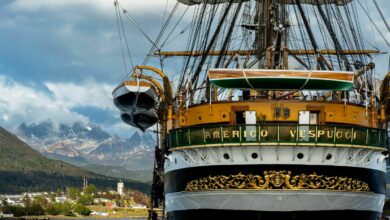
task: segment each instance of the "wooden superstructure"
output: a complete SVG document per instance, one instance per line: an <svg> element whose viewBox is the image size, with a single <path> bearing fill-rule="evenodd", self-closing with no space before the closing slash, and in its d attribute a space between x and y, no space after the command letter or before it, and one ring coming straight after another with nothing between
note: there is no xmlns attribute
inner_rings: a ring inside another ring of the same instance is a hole
<svg viewBox="0 0 390 220"><path fill-rule="evenodd" d="M299 119L298 116L300 111L311 111L319 114L319 124L338 124L362 126L378 128L385 119L383 115L381 116L376 109L372 109L353 104L347 104L340 102L314 101L284 100L280 101L264 99L266 100L240 101L233 101L206 103L192 106L187 109L183 109L176 111L175 118L175 128L183 128L193 126L198 126L214 124L228 124L230 125L237 124L236 113L246 111L254 111L257 113L258 123L298 123Z"/></svg>

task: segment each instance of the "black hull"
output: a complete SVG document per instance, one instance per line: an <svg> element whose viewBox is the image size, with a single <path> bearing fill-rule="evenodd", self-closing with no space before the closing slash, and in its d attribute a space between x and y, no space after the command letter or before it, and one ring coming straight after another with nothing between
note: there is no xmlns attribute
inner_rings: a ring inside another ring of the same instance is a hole
<svg viewBox="0 0 390 220"><path fill-rule="evenodd" d="M267 212L245 211L217 210L189 210L185 211L177 211L168 213L168 220L381 220L381 213L364 211L327 211L305 212Z"/></svg>

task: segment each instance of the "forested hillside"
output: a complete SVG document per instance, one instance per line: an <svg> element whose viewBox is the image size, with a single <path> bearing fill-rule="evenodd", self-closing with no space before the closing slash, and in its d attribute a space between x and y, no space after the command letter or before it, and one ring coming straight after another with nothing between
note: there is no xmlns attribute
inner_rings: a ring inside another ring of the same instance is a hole
<svg viewBox="0 0 390 220"><path fill-rule="evenodd" d="M54 191L58 189L64 189L68 187L81 187L83 176L87 177L90 184L95 184L98 188L105 189L110 188L115 189L118 179L92 173L75 166L61 161L49 159L45 157L38 152L34 150L14 135L0 127L0 193L18 193L28 191ZM138 182L129 180L124 180L125 184L127 188L137 189L143 192L149 193L150 188L148 184Z"/></svg>

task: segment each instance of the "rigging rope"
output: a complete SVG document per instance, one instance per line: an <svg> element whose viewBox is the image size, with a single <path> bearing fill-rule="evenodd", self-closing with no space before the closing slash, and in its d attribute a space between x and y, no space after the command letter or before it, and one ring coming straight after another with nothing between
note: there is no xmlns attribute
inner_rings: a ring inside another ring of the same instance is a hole
<svg viewBox="0 0 390 220"><path fill-rule="evenodd" d="M177 2L174 7L166 21L157 38L154 42L148 54L143 63L143 65L146 65L152 55L152 54L155 49L159 50L162 48L157 46L157 45L161 39L163 35L164 34L166 29L170 23L173 16L177 9L179 5L179 2Z"/></svg>
<svg viewBox="0 0 390 220"><path fill-rule="evenodd" d="M375 23L367 11L363 6L360 1L361 0L357 0L358 3L369 19L380 35L387 45L390 47L390 44L382 33L378 26Z"/></svg>
<svg viewBox="0 0 390 220"><path fill-rule="evenodd" d="M311 43L313 48L316 52L317 54L318 49L319 49L316 41L311 28L308 21L304 11L301 4L300 0L295 0L297 6L301 16L300 17L302 20L306 29L306 33L307 32ZM323 60L321 58L319 64L321 68L321 69L325 70L326 68Z"/></svg>
<svg viewBox="0 0 390 220"><path fill-rule="evenodd" d="M301 44L302 42L305 51L309 50L308 49L308 47L304 39L305 39L305 33L302 27L298 23L298 27L299 31L302 41ZM309 65L307 65L311 70L312 66L311 60L308 54L306 54L306 58L308 62ZM299 14L299 17L298 15L296 7L293 7L294 11L297 16L297 22L299 22L299 18L302 19L302 14ZM297 41L298 46L297 49L300 49L299 44Z"/></svg>
<svg viewBox="0 0 390 220"><path fill-rule="evenodd" d="M132 57L128 43L126 32L124 27L123 20L121 14L121 12L120 14L118 10L119 19L120 17L120 22L121 26L124 39L127 51L128 56L129 56L131 67L133 70L135 66L136 65L134 65Z"/></svg>
<svg viewBox="0 0 390 220"><path fill-rule="evenodd" d="M386 19L376 0L373 0L374 4L378 11L384 23L387 28L387 29L390 33L390 27L387 21L386 20Z"/></svg>
<svg viewBox="0 0 390 220"><path fill-rule="evenodd" d="M342 49L341 45L338 39L335 31L332 24L328 18L330 17L329 12L329 11L326 6L326 9L327 13L326 15L322 7L319 3L319 0L316 0L318 4L317 7L317 8L322 19L323 20L328 31L334 44L335 48L337 52L337 56L340 57L348 71L352 69L351 68L348 59L345 55L340 53L340 52ZM342 66L340 60L339 63L340 67Z"/></svg>
<svg viewBox="0 0 390 220"><path fill-rule="evenodd" d="M202 69L204 63L205 63L207 56L207 55L211 49L214 45L217 37L226 18L230 9L233 4L233 0L230 0L230 1L222 16L222 17L212 37L206 49L204 54L203 54L196 70L194 73L192 79L191 77L191 81L196 88L198 77L199 79L199 74Z"/></svg>
<svg viewBox="0 0 390 220"><path fill-rule="evenodd" d="M195 27L193 31L195 34L193 38L192 39L192 44L191 53L195 50L201 51L205 51L210 33L210 29L213 23L218 7L218 5L215 5L211 6L210 12L208 15L207 23L203 26L203 17L208 14L204 12L207 10L207 5L205 4L201 11L200 16L197 17L198 23L196 27ZM188 77L186 77L186 83L184 84L191 83L192 86L194 81L190 81L190 74L194 72L194 69L199 58L193 59L190 58L192 57L187 57L186 64L184 71L188 72ZM188 70L187 68L189 66L191 62L192 60L192 63ZM202 38L199 36L203 36Z"/></svg>
<svg viewBox="0 0 390 220"><path fill-rule="evenodd" d="M229 29L226 36L222 46L220 50L221 51L215 64L214 65L215 68L221 67L220 66L223 56L224 52L227 50L229 41L230 41L233 31L233 29L234 27L239 14L243 3L239 3L238 7L237 7L232 20L230 24Z"/></svg>
<svg viewBox="0 0 390 220"><path fill-rule="evenodd" d="M163 42L160 47L163 48L173 33L176 29L177 27L180 23L182 19L183 19L189 8L189 5L180 17L176 24L174 26L171 30L169 34L168 34L166 38Z"/></svg>
<svg viewBox="0 0 390 220"><path fill-rule="evenodd" d="M123 48L123 44L122 35L119 23L119 16L118 14L120 13L117 8L118 4L117 0L115 0L114 3L115 8L116 20L118 31L120 43L122 59L126 75L127 73L127 66L125 57Z"/></svg>
<svg viewBox="0 0 390 220"><path fill-rule="evenodd" d="M128 19L131 23L133 23L136 28L140 31L149 42L157 48L158 48L153 41L142 28L143 27L139 25L134 18L130 15L126 9L123 9L123 7L119 4L122 7L123 11L124 14Z"/></svg>

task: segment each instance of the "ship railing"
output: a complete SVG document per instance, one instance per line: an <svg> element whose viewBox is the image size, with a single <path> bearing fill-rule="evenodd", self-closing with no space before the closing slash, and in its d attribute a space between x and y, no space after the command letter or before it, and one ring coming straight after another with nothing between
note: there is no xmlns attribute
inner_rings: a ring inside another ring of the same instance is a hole
<svg viewBox="0 0 390 220"><path fill-rule="evenodd" d="M297 145L338 146L348 146L367 147L382 148L387 151L387 140L388 138L386 130L365 127L334 125L292 125L268 124L266 125L228 125L193 127L184 128L171 130L169 134L169 148L175 148L197 146L233 146L240 145L244 146L269 145Z"/></svg>

